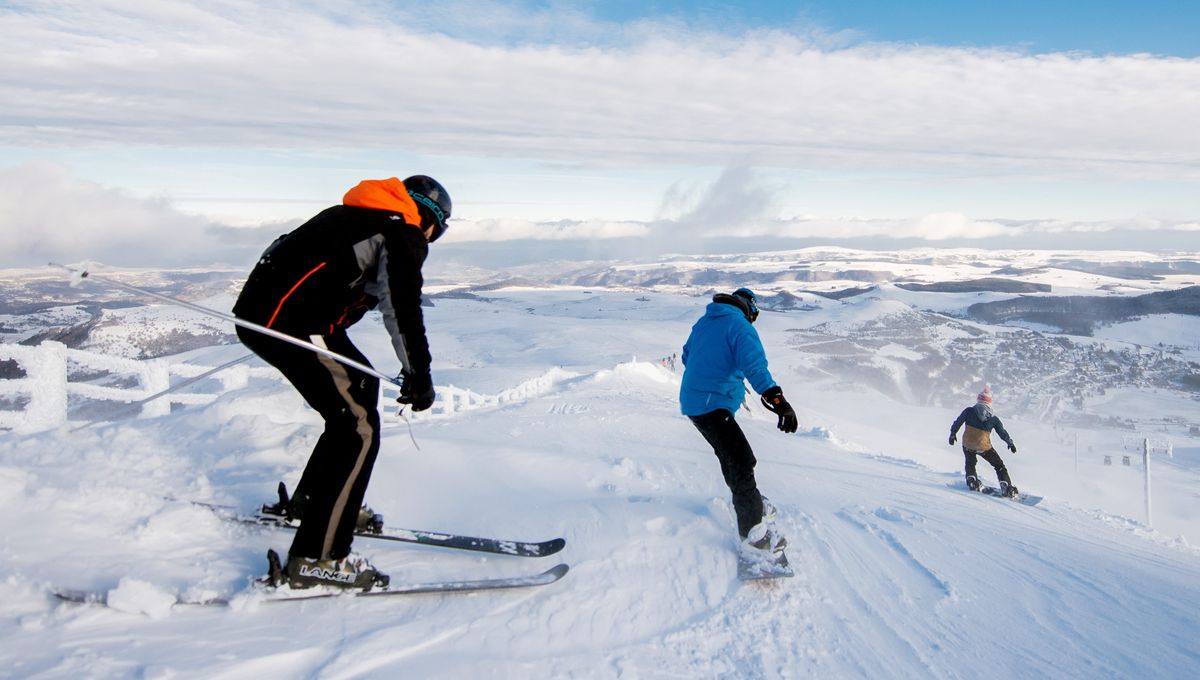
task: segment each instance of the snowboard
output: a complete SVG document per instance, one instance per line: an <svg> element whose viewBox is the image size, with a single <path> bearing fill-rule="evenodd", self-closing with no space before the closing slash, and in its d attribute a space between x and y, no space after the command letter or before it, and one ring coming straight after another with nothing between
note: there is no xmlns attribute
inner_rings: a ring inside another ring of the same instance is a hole
<svg viewBox="0 0 1200 680"><path fill-rule="evenodd" d="M1034 506L1043 500L1042 496L1031 495L1019 492L1016 496L1007 499L1029 506ZM999 489L993 487L985 486L980 488L979 492L983 494L1000 498L1006 498Z"/></svg>
<svg viewBox="0 0 1200 680"><path fill-rule="evenodd" d="M791 577L795 575L788 562L785 552L771 554L739 546L737 553L738 563L738 578L742 581L758 581Z"/></svg>
<svg viewBox="0 0 1200 680"><path fill-rule="evenodd" d="M978 493L996 498L1010 500L1028 506L1034 506L1041 502L1045 497L1019 492L1017 496L1011 498L1005 497L999 489L994 487L986 486L981 487L978 491L973 491L969 489L964 481L960 481L947 485L952 488L969 493Z"/></svg>

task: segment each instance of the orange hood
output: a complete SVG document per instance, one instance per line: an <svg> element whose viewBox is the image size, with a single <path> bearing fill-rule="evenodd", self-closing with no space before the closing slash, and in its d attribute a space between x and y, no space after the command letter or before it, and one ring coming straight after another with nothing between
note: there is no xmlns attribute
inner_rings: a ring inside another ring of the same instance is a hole
<svg viewBox="0 0 1200 680"><path fill-rule="evenodd" d="M421 220L417 206L400 179L394 177L384 180L364 180L347 192L342 200L345 205L390 211L401 214L408 224L420 228Z"/></svg>

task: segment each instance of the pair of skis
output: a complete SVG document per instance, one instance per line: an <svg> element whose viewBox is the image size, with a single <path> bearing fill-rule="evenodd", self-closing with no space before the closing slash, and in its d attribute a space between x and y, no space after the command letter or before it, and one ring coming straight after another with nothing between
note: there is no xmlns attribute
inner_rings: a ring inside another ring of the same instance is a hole
<svg viewBox="0 0 1200 680"><path fill-rule="evenodd" d="M261 601L267 603L289 602L342 597L382 597L428 593L474 592L479 591L522 588L546 585L556 582L566 574L569 568L565 563L561 563L539 574L527 576L473 580L445 581L417 584L391 584L387 590L358 590L336 591L314 589L313 591L292 591L285 594L281 591L270 591L264 588L261 592ZM107 605L107 593L102 591L60 590L54 592L55 597L66 602ZM178 601L174 604L197 606L228 606L232 604L232 598L217 598Z"/></svg>
<svg viewBox="0 0 1200 680"><path fill-rule="evenodd" d="M356 529L353 535L367 538L425 545L453 549L525 557L545 557L561 551L565 545L565 539L558 538L537 542L517 541L411 529L383 529L382 517L376 515L366 529ZM298 527L284 509L292 507L285 484L281 481L278 488L279 504L272 506L264 505L258 513L250 517L239 515L229 507L203 503L199 504L212 510L224 519L240 523L272 527L295 531Z"/></svg>
<svg viewBox="0 0 1200 680"><path fill-rule="evenodd" d="M561 563L538 574L473 580L455 580L409 584L390 584L386 590L340 590L316 589L309 591L261 590L261 601L268 603L344 597L383 597L424 593L470 592L533 587L551 584L562 578L570 570L567 564ZM557 553L565 547L565 539L559 538L536 542L511 540L411 529L394 529L379 531L369 529L355 532L359 537L459 550L523 557L546 557ZM285 516L261 512L251 516L240 515L230 507L195 501L188 502L211 510L224 520L247 525L293 531L297 529ZM55 597L68 602L90 604L107 604L107 593L99 591L59 590L54 592ZM180 600L175 604L188 605L227 606L232 602L227 598L211 598L200 600Z"/></svg>

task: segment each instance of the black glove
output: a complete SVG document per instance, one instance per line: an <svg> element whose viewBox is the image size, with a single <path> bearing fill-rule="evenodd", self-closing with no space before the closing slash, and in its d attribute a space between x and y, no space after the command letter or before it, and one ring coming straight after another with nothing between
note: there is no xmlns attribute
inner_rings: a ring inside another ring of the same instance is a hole
<svg viewBox="0 0 1200 680"><path fill-rule="evenodd" d="M410 405L414 412L424 411L430 408L434 402L435 392L429 372L419 374L401 371L402 384L397 402L403 405Z"/></svg>
<svg viewBox="0 0 1200 680"><path fill-rule="evenodd" d="M949 440L948 441L949 445L953 446L957 441L957 437L955 433L952 432L949 436Z"/></svg>
<svg viewBox="0 0 1200 680"><path fill-rule="evenodd" d="M1009 441L1008 446L1009 451L1015 454L1017 452L1017 448L1015 444L1016 443L1010 442Z"/></svg>
<svg viewBox="0 0 1200 680"><path fill-rule="evenodd" d="M761 400L764 406L778 416L778 429L786 433L796 432L798 425L796 413L783 396L782 389L777 385L764 392L761 396Z"/></svg>

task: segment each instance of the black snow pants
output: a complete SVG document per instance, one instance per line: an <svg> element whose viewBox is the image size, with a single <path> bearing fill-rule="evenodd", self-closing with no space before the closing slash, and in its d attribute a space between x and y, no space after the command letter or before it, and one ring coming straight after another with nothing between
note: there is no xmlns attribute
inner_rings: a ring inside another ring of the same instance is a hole
<svg viewBox="0 0 1200 680"><path fill-rule="evenodd" d="M973 476L978 477L976 472L977 458L982 458L992 466L995 470L998 480L1011 485L1011 480L1005 465L1000 456L994 448L990 448L986 451L980 452L975 452L964 447L963 450L965 457L965 473L967 477Z"/></svg>
<svg viewBox="0 0 1200 680"><path fill-rule="evenodd" d="M724 479L732 494L732 500L736 515L739 535L744 539L750 530L762 521L763 513L762 497L757 487L754 472L756 460L749 444L731 412L722 408L699 416L688 416L705 439L712 447L719 461Z"/></svg>
<svg viewBox="0 0 1200 680"><path fill-rule="evenodd" d="M355 525L380 445L380 417L378 411L379 379L311 351L239 326L237 335L249 349L282 372L308 403L324 418L326 428L318 440L292 496L301 513L301 522L289 552L290 556L324 559L341 559L349 554ZM333 334L303 338L368 366L368 361L352 343L344 330L338 329Z"/></svg>

